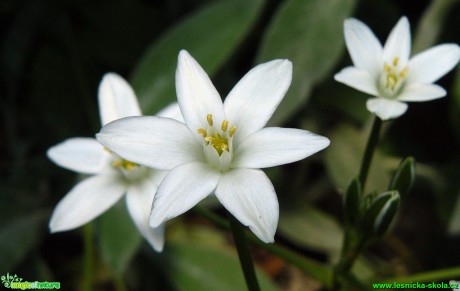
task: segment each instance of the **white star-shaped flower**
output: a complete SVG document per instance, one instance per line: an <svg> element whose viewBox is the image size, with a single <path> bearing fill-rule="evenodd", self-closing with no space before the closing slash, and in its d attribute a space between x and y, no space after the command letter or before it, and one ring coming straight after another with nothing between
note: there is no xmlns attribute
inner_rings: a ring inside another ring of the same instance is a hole
<svg viewBox="0 0 460 291"><path fill-rule="evenodd" d="M354 66L345 68L334 76L335 80L378 98L370 98L367 102L367 109L383 120L396 118L404 114L407 109L407 102L416 102L433 100L445 96L446 92L443 88L433 83L450 71L456 66L460 58L460 47L456 44L444 44L433 47L410 58L411 44L411 37L409 23L406 17L402 17L393 29L383 47L377 38L366 24L356 19L347 19L344 25L345 41Z"/></svg>
<svg viewBox="0 0 460 291"><path fill-rule="evenodd" d="M153 199L158 185L165 176L165 172L147 168L138 164L121 158L104 147L93 138L72 138L50 148L47 153L48 157L58 165L81 174L92 175L80 182L60 201L54 210L49 225L51 232L56 232L70 230L81 226L94 219L112 206L126 193L127 208L138 229L156 251L161 251L164 244L164 226L160 225L154 229L149 226L149 218ZM140 116L141 112L136 96L129 84L121 77L112 73L105 75L99 87L99 107L102 126L116 119L131 116ZM179 108L176 104L166 108L160 115L181 119Z"/></svg>
<svg viewBox="0 0 460 291"><path fill-rule="evenodd" d="M247 73L227 96L224 103L204 70L186 51L180 51L176 74L176 87L179 104L185 123L170 119L155 117L133 117L114 122L104 127L97 137L100 142L127 159L160 169L170 170L159 187L153 204L150 225L156 227L167 220L184 213L213 192L225 208L243 224L248 226L264 242L273 242L279 214L278 202L274 188L267 176L259 169L294 162L307 157L329 146L329 140L304 130L278 127L263 128L284 96L290 84L292 76L292 63L287 60L276 60L259 65Z"/></svg>

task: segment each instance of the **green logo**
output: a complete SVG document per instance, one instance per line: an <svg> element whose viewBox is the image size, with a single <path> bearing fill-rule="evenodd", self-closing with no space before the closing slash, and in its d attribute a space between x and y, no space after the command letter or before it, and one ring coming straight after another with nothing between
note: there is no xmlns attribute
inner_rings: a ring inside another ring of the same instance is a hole
<svg viewBox="0 0 460 291"><path fill-rule="evenodd" d="M13 276L8 273L7 272L6 276L1 276L2 284L7 288L24 290L29 289L60 289L60 282L37 282L39 281L32 282L26 281L22 281L22 278L19 278L16 274Z"/></svg>

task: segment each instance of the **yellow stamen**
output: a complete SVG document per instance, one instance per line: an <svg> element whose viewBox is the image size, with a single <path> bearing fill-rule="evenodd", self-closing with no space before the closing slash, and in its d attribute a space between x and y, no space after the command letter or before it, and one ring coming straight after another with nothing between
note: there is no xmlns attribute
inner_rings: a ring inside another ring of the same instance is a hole
<svg viewBox="0 0 460 291"><path fill-rule="evenodd" d="M122 159L120 160L116 160L112 162L112 166L115 167L119 167L129 171L139 166L139 165L133 162Z"/></svg>
<svg viewBox="0 0 460 291"><path fill-rule="evenodd" d="M221 128L224 133L226 130L227 130L229 122L226 120L225 119L222 123Z"/></svg>
<svg viewBox="0 0 460 291"><path fill-rule="evenodd" d="M393 66L397 66L399 62L399 57L394 57L393 62Z"/></svg>
<svg viewBox="0 0 460 291"><path fill-rule="evenodd" d="M391 66L389 65L385 62L384 65L384 71L388 73L389 72L392 70Z"/></svg>
<svg viewBox="0 0 460 291"><path fill-rule="evenodd" d="M213 126L213 121L212 114L207 114L207 121L209 125L209 126Z"/></svg>
<svg viewBox="0 0 460 291"><path fill-rule="evenodd" d="M235 133L237 128L235 127L237 126L232 126L232 127L229 132L229 137L233 137L234 133Z"/></svg>
<svg viewBox="0 0 460 291"><path fill-rule="evenodd" d="M398 81L398 79L396 75L392 73L390 73L389 75L388 73L386 87L391 89L394 90L396 85Z"/></svg>
<svg viewBox="0 0 460 291"><path fill-rule="evenodd" d="M204 138L206 138L207 134L206 130L202 128L199 128L198 131L199 134L203 135Z"/></svg>
<svg viewBox="0 0 460 291"><path fill-rule="evenodd" d="M404 78L402 79L406 78L406 77L408 73L408 71L409 69L407 65L399 74L401 78Z"/></svg>

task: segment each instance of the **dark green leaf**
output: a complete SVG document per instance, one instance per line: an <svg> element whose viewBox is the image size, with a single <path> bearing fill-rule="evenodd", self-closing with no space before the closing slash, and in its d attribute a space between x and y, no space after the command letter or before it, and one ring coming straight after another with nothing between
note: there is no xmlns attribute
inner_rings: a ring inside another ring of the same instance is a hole
<svg viewBox="0 0 460 291"><path fill-rule="evenodd" d="M407 157L402 161L394 175L389 185L388 190L397 190L402 198L409 192L412 186L415 179L415 159L412 157Z"/></svg>
<svg viewBox="0 0 460 291"><path fill-rule="evenodd" d="M142 239L139 233L127 211L124 199L109 210L100 217L98 221L99 239L101 253L104 260L113 272L117 274L122 274L139 248Z"/></svg>
<svg viewBox="0 0 460 291"><path fill-rule="evenodd" d="M384 235L388 229L395 216L399 205L400 199L398 192L394 192L394 195L386 203L376 218L374 225L374 235L377 237Z"/></svg>
<svg viewBox="0 0 460 291"><path fill-rule="evenodd" d="M362 195L361 191L361 184L357 178L354 178L350 183L345 193L343 199L345 220L347 224L351 225L355 224L359 215L359 211L361 200Z"/></svg>
<svg viewBox="0 0 460 291"><path fill-rule="evenodd" d="M399 195L397 191L389 191L378 194L374 199L368 208L365 212L361 224L362 234L366 237L371 238L376 236L376 231L379 230L388 222L387 228L394 215L395 209L393 213L393 207L390 207L395 199L399 201ZM390 218L389 222L387 216L393 214ZM382 227L379 225L383 223Z"/></svg>
<svg viewBox="0 0 460 291"><path fill-rule="evenodd" d="M277 58L288 58L294 63L292 84L286 96L271 119L270 124L281 124L293 113L306 102L313 86L328 76L342 54L344 46L343 27L343 20L350 15L355 5L356 0L288 0L282 4L274 18L265 36L257 59L258 63L264 62Z"/></svg>
<svg viewBox="0 0 460 291"><path fill-rule="evenodd" d="M262 0L227 0L212 3L189 17L172 28L149 48L140 62L131 79L133 85L139 97L144 114L153 114L169 104L176 101L175 88L174 89L175 79L174 75L179 50L184 49L188 50L210 76L214 75L227 60L238 46L253 25L261 10L263 2Z"/></svg>

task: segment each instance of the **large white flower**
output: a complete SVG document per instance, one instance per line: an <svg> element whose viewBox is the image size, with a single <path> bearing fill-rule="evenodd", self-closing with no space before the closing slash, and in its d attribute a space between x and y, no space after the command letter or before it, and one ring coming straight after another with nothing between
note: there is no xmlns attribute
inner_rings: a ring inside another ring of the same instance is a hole
<svg viewBox="0 0 460 291"><path fill-rule="evenodd" d="M79 183L59 202L54 211L49 225L51 232L65 231L79 227L94 219L113 205L126 193L126 201L129 212L138 229L156 251L161 251L164 244L164 226L160 225L154 229L149 226L149 218L152 202L158 186L165 175L164 171L153 170L121 158L104 147L93 138L71 138L49 149L47 155L54 162L60 166L78 173L92 175ZM105 75L99 87L99 107L102 126L117 119L129 116L140 116L141 112L134 92L127 82L118 75L111 73ZM178 104L169 107L160 113L165 116L181 119Z"/></svg>
<svg viewBox="0 0 460 291"><path fill-rule="evenodd" d="M345 68L334 76L336 80L361 91L377 97L369 99L367 103L368 110L375 114L383 120L396 118L404 114L407 109L407 104L401 101L411 102L426 101L440 98L446 95L446 91L442 87L432 84L456 66L460 58L460 47L455 44L444 44L433 47L410 58L411 40L409 23L406 17L402 17L393 29L383 47L377 38L367 25L356 19L347 19L344 24L345 41L354 66Z"/></svg>
<svg viewBox="0 0 460 291"><path fill-rule="evenodd" d="M180 51L176 74L176 87L179 104L185 123L170 119L155 117L133 117L114 122L104 127L97 137L100 142L127 159L160 169L170 170L159 187L153 204L150 225L154 227L187 211L207 196L214 193L225 208L243 224L248 226L263 241L272 243L278 222L279 208L275 190L265 173L257 168L266 168L301 160L328 146L330 140L304 130L277 127L263 128L284 96L290 84L292 76L292 63L287 60L276 60L259 65L246 74L227 96L224 104L208 76L198 63L185 51Z"/></svg>

